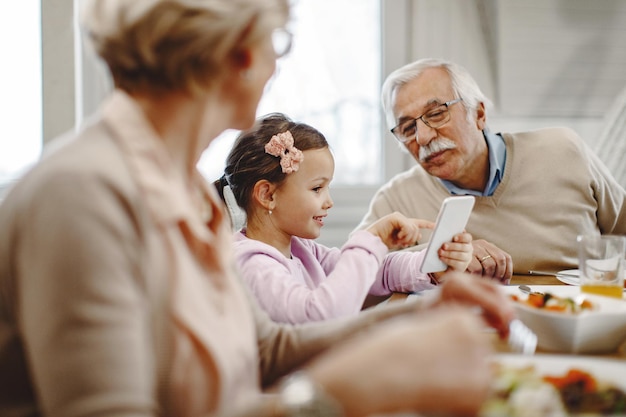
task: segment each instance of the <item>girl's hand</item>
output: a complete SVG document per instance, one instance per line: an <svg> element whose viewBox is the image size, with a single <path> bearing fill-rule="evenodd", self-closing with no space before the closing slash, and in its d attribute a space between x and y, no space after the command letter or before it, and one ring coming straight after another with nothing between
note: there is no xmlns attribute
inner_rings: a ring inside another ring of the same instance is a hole
<svg viewBox="0 0 626 417"><path fill-rule="evenodd" d="M472 236L467 231L454 236L451 242L444 243L438 252L438 255L443 262L449 266L446 272L452 270L461 272L465 271L472 260L473 255ZM440 276L444 274L444 272L439 272L434 274L438 281Z"/></svg>
<svg viewBox="0 0 626 417"><path fill-rule="evenodd" d="M390 250L404 248L416 245L419 241L421 237L420 228L426 228L430 229L434 228L434 223L427 220L408 218L397 211L381 218L368 227L366 230L380 238Z"/></svg>

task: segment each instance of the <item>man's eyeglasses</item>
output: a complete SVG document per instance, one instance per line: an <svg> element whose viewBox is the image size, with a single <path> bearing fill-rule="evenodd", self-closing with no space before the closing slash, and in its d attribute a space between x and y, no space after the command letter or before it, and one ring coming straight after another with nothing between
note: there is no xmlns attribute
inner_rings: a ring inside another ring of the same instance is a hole
<svg viewBox="0 0 626 417"><path fill-rule="evenodd" d="M290 32L284 28L276 28L272 33L271 37L274 51L277 59L286 55L291 50L292 44L292 40L293 36L291 32Z"/></svg>
<svg viewBox="0 0 626 417"><path fill-rule="evenodd" d="M430 110L417 118L409 119L401 123L392 129L391 132L401 143L405 143L417 138L417 121L420 120L426 125L434 129L436 129L442 126L450 120L449 107L463 100L460 98L446 102Z"/></svg>

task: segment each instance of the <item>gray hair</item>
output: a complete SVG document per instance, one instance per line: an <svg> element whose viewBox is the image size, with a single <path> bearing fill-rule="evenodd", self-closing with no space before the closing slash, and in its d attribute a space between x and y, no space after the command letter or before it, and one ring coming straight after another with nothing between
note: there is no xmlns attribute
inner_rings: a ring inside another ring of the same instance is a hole
<svg viewBox="0 0 626 417"><path fill-rule="evenodd" d="M383 109L389 128L394 128L396 121L393 110L393 100L398 89L419 76L425 70L431 68L441 68L447 71L450 77L453 90L456 98L461 98L467 114L468 121L472 121L479 103L483 103L486 109L491 107L492 103L483 93L474 79L465 68L455 63L441 59L431 58L427 58L412 62L394 71L388 76L383 84L381 96Z"/></svg>
<svg viewBox="0 0 626 417"><path fill-rule="evenodd" d="M290 13L289 0L88 0L81 13L81 22L89 37L96 53L106 62L117 88L129 91L183 91L193 93L207 88L215 78L223 75L227 68L225 64L231 55L270 34L273 30L286 24Z"/></svg>

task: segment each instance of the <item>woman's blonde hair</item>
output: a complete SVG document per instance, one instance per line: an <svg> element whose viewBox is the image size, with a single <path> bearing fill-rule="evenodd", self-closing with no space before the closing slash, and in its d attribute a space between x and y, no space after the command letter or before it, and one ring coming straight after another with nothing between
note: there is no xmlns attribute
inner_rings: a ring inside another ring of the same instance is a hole
<svg viewBox="0 0 626 417"><path fill-rule="evenodd" d="M129 92L161 92L180 91L195 93L209 87L212 80L221 75L229 67L225 64L238 51L269 35L275 29L285 25L289 17L289 0L91 0L85 5L82 21L96 52L107 64L116 87Z"/></svg>

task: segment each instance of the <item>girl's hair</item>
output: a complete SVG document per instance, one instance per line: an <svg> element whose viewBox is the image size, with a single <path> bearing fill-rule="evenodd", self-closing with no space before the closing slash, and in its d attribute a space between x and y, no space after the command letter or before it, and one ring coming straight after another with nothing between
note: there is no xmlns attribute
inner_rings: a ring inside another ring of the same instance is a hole
<svg viewBox="0 0 626 417"><path fill-rule="evenodd" d="M408 64L392 72L383 83L381 97L383 110L385 114L387 123L390 128L393 128L396 124L393 108L393 104L397 90L419 76L426 70L432 68L442 68L447 72L450 78L455 96L454 98L463 98L462 102L467 111L467 117L470 122L476 114L476 110L480 102L484 104L486 109L490 108L492 103L483 93L474 79L465 68L453 62L434 58L425 58Z"/></svg>
<svg viewBox="0 0 626 417"><path fill-rule="evenodd" d="M224 189L226 185L230 186L238 206L243 208L248 215L251 208L251 198L254 187L257 182L264 179L275 184L280 184L289 174L283 173L280 163L280 158L269 154L265 150L265 146L274 135L289 131L293 137L295 147L301 151L328 148L328 142L322 133L307 124L295 122L282 113L272 113L257 120L252 128L241 133L237 138L227 158L224 175L214 183L220 195L224 199Z"/></svg>
<svg viewBox="0 0 626 417"><path fill-rule="evenodd" d="M116 87L129 92L167 93L172 91L192 93L200 92L210 86L211 81L222 75L226 68L225 62L241 49L250 46L279 27L283 27L289 19L289 0L89 0L83 11L82 22L96 52L107 64Z"/></svg>

